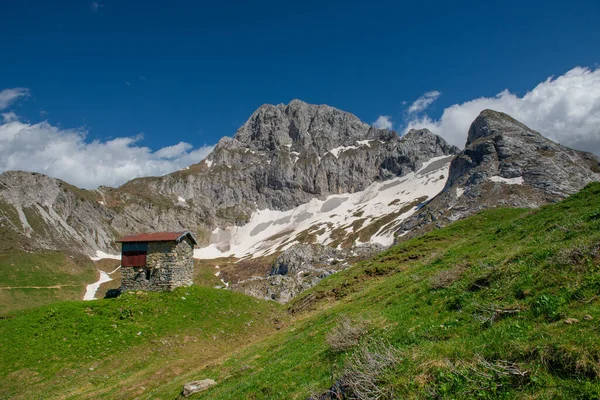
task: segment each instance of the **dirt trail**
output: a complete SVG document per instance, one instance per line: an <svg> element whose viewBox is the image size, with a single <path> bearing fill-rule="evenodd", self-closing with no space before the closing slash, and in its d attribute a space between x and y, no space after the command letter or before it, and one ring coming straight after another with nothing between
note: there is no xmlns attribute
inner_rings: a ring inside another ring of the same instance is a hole
<svg viewBox="0 0 600 400"><path fill-rule="evenodd" d="M28 286L8 287L0 287L0 290L5 289L60 289L63 287L74 287L79 286L81 285L65 284L57 284L59 285L49 286Z"/></svg>

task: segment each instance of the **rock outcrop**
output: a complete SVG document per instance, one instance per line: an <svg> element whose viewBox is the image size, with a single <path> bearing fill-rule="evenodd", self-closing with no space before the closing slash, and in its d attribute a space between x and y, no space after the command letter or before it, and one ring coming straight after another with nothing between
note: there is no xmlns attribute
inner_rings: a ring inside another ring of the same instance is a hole
<svg viewBox="0 0 600 400"><path fill-rule="evenodd" d="M214 386L218 383L212 379L204 379L202 380L190 382L185 384L183 388L182 395L187 398L193 394L201 392L206 390Z"/></svg>
<svg viewBox="0 0 600 400"><path fill-rule="evenodd" d="M301 292L314 286L323 278L347 268L358 261L366 259L384 250L383 246L375 244L362 245L351 249L338 249L318 244L298 244L283 252L275 260L268 275L264 277L256 277L236 283L230 286L234 290L240 291L255 297L286 303Z"/></svg>
<svg viewBox="0 0 600 400"><path fill-rule="evenodd" d="M417 213L405 221L399 231L400 238L413 236L435 227L439 227L486 209L499 206L534 208L551 202L555 202L582 189L587 183L600 180L600 160L593 154L574 150L555 143L506 114L490 110L483 110L472 124L469 130L465 149L460 152L451 163L448 180L443 191L428 203Z"/></svg>

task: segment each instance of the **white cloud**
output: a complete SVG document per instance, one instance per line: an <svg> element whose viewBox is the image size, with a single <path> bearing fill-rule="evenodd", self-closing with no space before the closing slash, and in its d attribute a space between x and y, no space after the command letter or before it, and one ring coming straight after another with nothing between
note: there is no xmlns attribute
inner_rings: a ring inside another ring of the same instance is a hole
<svg viewBox="0 0 600 400"><path fill-rule="evenodd" d="M99 12L101 10L99 9L105 6L102 3L98 2L92 2L91 5L92 11L95 13Z"/></svg>
<svg viewBox="0 0 600 400"><path fill-rule="evenodd" d="M408 109L408 114L415 114L425 110L442 94L438 91L430 91L423 94L424 95L415 100Z"/></svg>
<svg viewBox="0 0 600 400"><path fill-rule="evenodd" d="M34 124L21 122L14 112L2 114L3 120L0 124L0 172L8 170L21 170L43 173L66 181L77 186L91 189L101 185L117 186L136 177L162 175L181 169L204 159L212 150L214 146L205 146L194 149L191 144L183 142L154 151L138 144L143 135L117 138L113 140L85 142L86 131L82 129L61 129L46 122Z"/></svg>
<svg viewBox="0 0 600 400"><path fill-rule="evenodd" d="M393 125L392 121L390 116L385 116L383 115L378 117L376 121L372 123L373 126L380 129L386 129L391 130Z"/></svg>
<svg viewBox="0 0 600 400"><path fill-rule="evenodd" d="M412 128L427 128L443 137L453 145L464 146L470 125L482 110L491 109L507 113L531 128L568 147L600 154L600 68L593 70L588 68L576 67L555 79L551 77L540 83L532 90L520 97L506 89L493 97L482 97L460 104L453 105L445 109L439 120L433 120L427 115L412 119L408 124L406 131Z"/></svg>
<svg viewBox="0 0 600 400"><path fill-rule="evenodd" d="M0 92L0 111L7 108L18 99L22 97L27 97L29 94L29 89L25 88L15 88L11 89L5 89Z"/></svg>

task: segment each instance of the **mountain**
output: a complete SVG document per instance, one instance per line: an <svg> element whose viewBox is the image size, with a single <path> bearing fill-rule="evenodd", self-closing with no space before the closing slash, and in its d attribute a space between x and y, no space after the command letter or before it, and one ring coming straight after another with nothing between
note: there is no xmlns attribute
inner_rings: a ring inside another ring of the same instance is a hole
<svg viewBox="0 0 600 400"><path fill-rule="evenodd" d="M481 210L500 206L534 208L549 203L556 202L578 191L588 183L600 180L600 160L594 154L571 149L552 141L506 114L490 110L484 110L474 121L469 130L465 148L453 160L450 166L448 179L443 190L417 213L405 221L398 231L399 237L414 237L424 232L476 213Z"/></svg>
<svg viewBox="0 0 600 400"><path fill-rule="evenodd" d="M461 151L428 130L413 130L400 137L395 132L372 127L351 114L326 105L311 105L295 99L287 105L262 105L233 136L221 139L209 156L199 163L165 176L134 179L118 188L101 187L96 190L83 190L57 179L34 173L11 171L0 174L0 250L13 248L36 252L49 249L72 254L100 255L119 252L113 241L118 237L135 232L190 229L201 242L194 254L206 268L212 268L226 286L260 297L286 301L325 277L388 247L396 240L415 235L488 208L499 206L534 207L561 199L583 187L587 182L600 180L598 159L591 154L572 150L551 141L505 114L486 110L472 123L465 149Z"/></svg>
<svg viewBox="0 0 600 400"><path fill-rule="evenodd" d="M19 237L16 242L35 248L69 249L93 255L99 250L107 252L116 250L112 242L116 236L140 231L192 229L203 243L209 243L212 230L223 227L244 225L258 209L288 210L315 199L333 194L361 192L374 182L405 175L418 169L432 157L455 154L459 150L426 130L413 132L401 138L394 132L375 128L360 121L353 115L328 106L315 106L294 99L289 105L264 105L257 110L232 138L223 138L205 161L166 176L135 179L115 189L103 187L93 190L78 189L64 182L40 174L10 171L0 175L0 197L3 229L14 231Z"/></svg>

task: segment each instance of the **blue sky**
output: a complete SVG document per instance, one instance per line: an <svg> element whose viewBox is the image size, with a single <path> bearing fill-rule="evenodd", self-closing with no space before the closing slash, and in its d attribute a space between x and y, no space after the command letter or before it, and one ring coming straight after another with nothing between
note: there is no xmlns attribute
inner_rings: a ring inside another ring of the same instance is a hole
<svg viewBox="0 0 600 400"><path fill-rule="evenodd" d="M445 108L481 97L492 97L505 89L520 97L551 76L559 77L578 65L596 72L600 58L600 1L558 1L457 2L439 1L404 2L392 1L233 1L225 2L184 1L154 2L104 0L40 1L21 0L3 4L0 28L0 89L27 88L27 95L16 99L3 112L13 112L22 123L36 124L46 119L53 128L86 131L85 142L143 135L135 144L155 151L182 141L197 147L216 143L221 136L230 136L263 103L286 103L295 97L311 103L327 104L349 111L370 124L381 115L387 115L399 132L416 116L407 114L408 107L427 91L441 92L426 110L429 121L439 121Z"/></svg>

